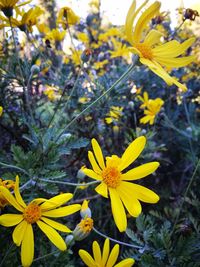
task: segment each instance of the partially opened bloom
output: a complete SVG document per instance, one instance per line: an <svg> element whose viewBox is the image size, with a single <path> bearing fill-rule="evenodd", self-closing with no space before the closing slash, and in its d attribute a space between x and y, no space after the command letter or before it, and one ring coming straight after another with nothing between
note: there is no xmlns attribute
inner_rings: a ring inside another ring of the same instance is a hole
<svg viewBox="0 0 200 267"><path fill-rule="evenodd" d="M53 220L47 217L54 218L64 217L79 211L81 206L77 204L61 207L64 204L71 199L73 195L69 193L64 193L54 197L48 200L43 198L39 198L32 200L27 206L22 198L19 189L19 178L17 175L14 191L14 197L11 193L6 187L0 186L1 193L4 197L9 203L22 214L4 214L0 216L0 224L6 227L16 226L14 230L12 235L14 243L18 246L22 245L21 246L21 258L23 266L30 266L33 260L34 256L34 240L33 229L32 225L36 224L55 246L62 251L66 250L66 244L60 235L56 230L67 233L72 231L66 226Z"/></svg>
<svg viewBox="0 0 200 267"><path fill-rule="evenodd" d="M195 38L190 38L182 43L175 40L170 41L165 43L161 43L160 39L162 35L159 31L152 29L146 35L147 26L153 17L159 14L160 2L156 1L145 10L142 14L137 21L133 27L133 25L137 16L140 12L146 5L149 1L147 0L136 10L136 1L134 0L128 12L126 19L125 28L125 32L127 39L132 46L130 49L130 51L139 55L140 61L143 64L149 67L149 69L160 77L169 85L174 84L180 88L184 91L187 90L186 86L182 84L168 74L165 68L177 68L182 67L187 65L195 60L195 56L186 56L180 57L180 55L184 54L187 50L193 43L195 40ZM146 36L143 37L145 32Z"/></svg>
<svg viewBox="0 0 200 267"><path fill-rule="evenodd" d="M117 243L110 252L110 240L107 238L104 243L103 250L101 254L101 249L97 241L94 241L92 246L93 250L93 257L86 251L81 249L80 251L79 249L79 255L85 264L89 267L98 267L96 266L103 267L129 267L133 266L134 262L134 259L130 258L125 259L120 262L116 264L117 259L119 254L119 246Z"/></svg>
<svg viewBox="0 0 200 267"><path fill-rule="evenodd" d="M0 178L0 186L4 186L6 188L10 190L13 190L15 186L15 182L12 180L4 180ZM9 205L9 202L7 200L1 192L1 189L0 192L0 209L4 208L8 203Z"/></svg>
<svg viewBox="0 0 200 267"><path fill-rule="evenodd" d="M88 157L93 169L84 168L83 172L90 177L100 182L100 184L95 188L96 192L106 198L110 197L111 201L112 215L113 213L114 220L118 228L121 232L126 230L127 226L127 219L125 209L126 208L128 212L131 216L136 217L141 213L142 209L139 200L149 203L155 203L159 200L159 196L152 191L140 185L134 184L128 181L140 179L154 172L158 168L159 164L158 162L150 162L134 168L124 173L123 172L128 166L138 158L144 148L146 141L146 137L142 136L134 140L128 147L123 154L120 159L117 155L113 155L110 157L106 157L106 164L103 157L102 151L98 143L95 139L92 139L92 145L94 153L90 151L88 153Z"/></svg>

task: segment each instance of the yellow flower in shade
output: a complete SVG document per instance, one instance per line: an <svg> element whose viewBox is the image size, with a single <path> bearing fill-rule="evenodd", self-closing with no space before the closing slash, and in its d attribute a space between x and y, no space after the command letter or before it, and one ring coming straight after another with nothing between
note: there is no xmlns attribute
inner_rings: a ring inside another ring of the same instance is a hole
<svg viewBox="0 0 200 267"><path fill-rule="evenodd" d="M90 151L88 153L88 157L93 169L84 168L83 171L86 175L100 182L100 184L95 188L96 192L106 198L110 197L111 201L112 215L113 213L114 220L120 232L125 231L127 227L127 219L125 211L125 207L132 217L138 217L142 210L139 200L148 203L155 203L159 200L159 196L152 191L140 185L131 183L129 181L143 178L152 173L158 168L159 164L158 162L150 162L134 168L124 173L123 172L130 164L136 160L143 150L146 143L146 138L142 136L134 140L128 147L120 159L117 155L113 155L110 157L106 157L106 163L105 163L101 148L96 140L92 138L92 146L94 153Z"/></svg>
<svg viewBox="0 0 200 267"><path fill-rule="evenodd" d="M122 115L122 113L123 107L112 106L109 113L106 115L109 116L105 118L106 123L109 124L113 122L115 122L119 120Z"/></svg>
<svg viewBox="0 0 200 267"><path fill-rule="evenodd" d="M148 67L152 71L160 77L169 85L174 84L180 88L184 91L187 90L186 86L177 81L176 79L170 76L164 68L177 68L182 67L187 65L195 60L195 56L188 56L180 57L180 55L184 54L187 50L193 43L195 40L195 38L191 38L181 43L175 40L170 41L163 44L160 42L160 38L163 34L158 31L153 29L148 32L144 39L143 36L145 31L146 33L147 25L153 17L159 14L160 2L156 1L145 10L139 18L136 23L133 30L133 24L138 13L145 7L149 0L146 0L136 11L136 1L134 0L129 10L126 18L125 29L126 38L132 46L129 50L133 53L136 53L140 58L140 62Z"/></svg>
<svg viewBox="0 0 200 267"><path fill-rule="evenodd" d="M2 12L6 15L4 16L11 17L13 14L13 9L19 1L20 0L0 0L0 10L2 10ZM18 7L24 5L25 5L31 2L31 0L28 1L24 2L22 2L22 3L18 5Z"/></svg>
<svg viewBox="0 0 200 267"><path fill-rule="evenodd" d="M117 243L110 252L110 240L107 238L104 243L103 250L101 254L101 249L97 241L94 241L92 246L93 252L93 257L86 251L81 249L80 251L79 249L79 255L85 264L89 267L98 267L96 266L103 267L129 267L133 266L134 262L134 259L130 258L125 259L120 262L116 264L117 259L119 254L119 246Z"/></svg>
<svg viewBox="0 0 200 267"><path fill-rule="evenodd" d="M4 107L0 106L0 116L2 116L3 112L3 108Z"/></svg>
<svg viewBox="0 0 200 267"><path fill-rule="evenodd" d="M146 108L148 109L144 110L145 117L144 115L144 117L140 119L140 123L141 123L145 124L150 123L151 126L154 122L156 116L160 111L161 108L164 103L164 101L162 99L158 98L155 99L151 99L149 100L147 105Z"/></svg>
<svg viewBox="0 0 200 267"><path fill-rule="evenodd" d="M0 224L6 227L16 226L14 230L12 235L14 243L18 246L22 245L21 246L21 258L23 266L30 266L33 260L34 256L34 240L33 229L32 225L36 224L55 246L62 251L66 250L66 244L60 235L56 230L67 233L72 231L66 226L53 220L47 217L54 218L65 217L78 211L82 207L78 204L61 207L64 204L71 199L73 195L69 193L64 193L54 197L48 200L43 198L39 198L32 200L27 206L21 196L19 189L19 178L20 177L16 176L16 181L14 191L14 197L8 189L3 186L0 186L0 190L2 194L9 203L22 214L4 214L0 216Z"/></svg>
<svg viewBox="0 0 200 267"><path fill-rule="evenodd" d="M15 186L15 182L11 180L2 180L0 177L0 186L4 186L6 188L10 190L12 189L13 190ZM1 189L0 191L0 209L3 208L8 204L9 204L9 203L6 198L5 198L1 192Z"/></svg>
<svg viewBox="0 0 200 267"><path fill-rule="evenodd" d="M80 18L76 15L72 9L68 7L65 7L61 8L58 14L57 20L57 24L61 24L63 28L63 29L67 29L69 25L74 25L79 22Z"/></svg>
<svg viewBox="0 0 200 267"><path fill-rule="evenodd" d="M94 62L94 69L99 70L103 68L104 68L105 65L109 63L109 62L106 58L105 60L96 62Z"/></svg>

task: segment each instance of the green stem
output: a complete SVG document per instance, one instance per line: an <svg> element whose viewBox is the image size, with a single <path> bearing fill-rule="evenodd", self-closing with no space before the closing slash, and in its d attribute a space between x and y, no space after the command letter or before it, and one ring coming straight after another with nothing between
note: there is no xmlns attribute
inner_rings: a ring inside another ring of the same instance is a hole
<svg viewBox="0 0 200 267"><path fill-rule="evenodd" d="M57 142L64 132L78 119L90 109L94 106L106 95L118 85L130 74L135 66L136 63L138 59L138 57L136 56L133 63L125 73L109 88L100 96L93 102L90 104L81 112L71 120L71 122L66 125L66 126L57 137L55 140L55 142Z"/></svg>
<svg viewBox="0 0 200 267"><path fill-rule="evenodd" d="M190 188L193 182L199 167L200 163L200 158L197 163L192 176L189 182L183 197L183 199L179 208L179 210L176 216L175 220L170 236L172 236L173 232L174 232L178 221L182 210L183 205L185 201Z"/></svg>
<svg viewBox="0 0 200 267"><path fill-rule="evenodd" d="M1 162L0 161L0 165L7 168L10 168L18 170L29 176L29 173L27 172L23 169L19 167L12 165Z"/></svg>
<svg viewBox="0 0 200 267"><path fill-rule="evenodd" d="M32 121L33 123L34 121L34 120L31 107L30 104L29 97L28 86L26 89L25 82L25 81L22 68L20 62L19 58L18 51L15 39L12 23L11 18L9 18L9 20L11 31L13 41L15 49L16 56L19 67L20 75L22 79L21 81L22 83L23 91L25 99L25 106L26 106Z"/></svg>
<svg viewBox="0 0 200 267"><path fill-rule="evenodd" d="M41 181L49 183L60 184L74 186L84 186L86 187L90 185L98 183L100 181L95 181L87 183L75 183L65 182L52 180L46 179L38 179Z"/></svg>
<svg viewBox="0 0 200 267"><path fill-rule="evenodd" d="M145 248L140 246L134 245L120 241L112 238L104 234L99 231L94 227L93 228L94 232L95 232L99 235L105 238L107 238L114 242L119 244L122 245L127 246L132 248L141 249Z"/></svg>

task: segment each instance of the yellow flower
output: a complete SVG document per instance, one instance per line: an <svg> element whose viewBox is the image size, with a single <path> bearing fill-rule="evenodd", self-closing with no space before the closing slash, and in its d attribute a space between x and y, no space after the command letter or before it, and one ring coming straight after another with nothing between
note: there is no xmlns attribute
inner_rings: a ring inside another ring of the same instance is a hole
<svg viewBox="0 0 200 267"><path fill-rule="evenodd" d="M93 219L89 217L85 217L87 218L82 219L80 223L78 224L77 225L73 232L74 239L78 241L82 240L88 236L92 230L93 228Z"/></svg>
<svg viewBox="0 0 200 267"><path fill-rule="evenodd" d="M74 196L69 193L64 193L54 197L48 200L43 198L39 198L32 200L27 206L21 196L19 189L19 178L20 177L16 176L16 181L14 191L14 197L6 187L0 186L1 192L5 198L14 208L18 210L22 214L4 214L0 216L0 224L6 227L9 227L17 225L14 230L12 235L14 243L18 246L22 245L21 246L21 258L23 266L30 266L33 260L34 256L34 240L33 229L32 225L35 224L39 227L55 246L62 251L66 250L66 244L60 235L56 230L67 233L72 231L66 226L62 224L48 218L48 217L53 218L65 217L78 211L82 207L78 204L62 207L61 206L68 201Z"/></svg>
<svg viewBox="0 0 200 267"><path fill-rule="evenodd" d="M130 170L125 173L122 173L130 164L136 160L141 153L144 148L146 141L146 137L142 136L134 140L128 147L123 154L120 159L117 155L113 155L110 157L106 157L106 164L105 164L101 148L96 140L92 138L92 146L94 153L90 151L88 153L88 157L93 169L84 168L83 171L86 175L92 178L101 182L95 189L97 193L101 195L106 198L108 198L108 191L111 201L111 205L113 217L116 224L120 232L125 231L127 227L127 220L125 211L124 206L125 206L127 210L133 217L137 217L141 212L141 205L139 201L140 200L147 203L155 203L159 200L159 196L152 191L140 185L135 184L128 182L132 180L137 180L147 176L152 173L158 168L159 164L158 162L152 162L144 164L138 167L134 168Z"/></svg>
<svg viewBox="0 0 200 267"><path fill-rule="evenodd" d="M154 99L152 99L148 100L148 102L146 108L148 109L144 110L145 117L144 115L144 117L140 119L140 123L147 124L149 122L151 126L153 124L156 116L160 111L161 108L164 103L164 101L162 99L158 98Z"/></svg>
<svg viewBox="0 0 200 267"><path fill-rule="evenodd" d="M105 60L97 62L94 63L94 69L99 70L103 68L104 68L105 65L109 63L109 62L106 58Z"/></svg>
<svg viewBox="0 0 200 267"><path fill-rule="evenodd" d="M4 107L0 106L0 116L2 116L3 112L3 108Z"/></svg>
<svg viewBox="0 0 200 267"><path fill-rule="evenodd" d="M106 123L109 124L115 121L118 121L119 119L122 115L122 113L123 107L112 106L110 112L106 115L109 116L105 118Z"/></svg>
<svg viewBox="0 0 200 267"><path fill-rule="evenodd" d="M36 25L38 17L44 13L44 12L41 8L37 6L37 7L32 8L30 9L26 12L21 12L18 10L20 15L22 16L21 20L16 20L18 19L11 18L12 27L17 27L21 30L24 31L29 30L27 31L32 32L32 28L35 24Z"/></svg>
<svg viewBox="0 0 200 267"><path fill-rule="evenodd" d="M125 45L127 44L123 44L123 43L116 40L117 39L112 38L112 40L114 51L109 51L110 55L111 53L111 58L122 57L128 57L130 53L129 48Z"/></svg>
<svg viewBox="0 0 200 267"><path fill-rule="evenodd" d="M15 182L11 180L2 180L0 177L0 186L3 186L8 189L14 189L15 185ZM8 204L9 204L9 203L6 198L5 198L1 192L1 189L0 191L0 209L3 208Z"/></svg>
<svg viewBox="0 0 200 267"><path fill-rule="evenodd" d="M89 267L98 267L96 266L103 267L129 267L133 266L134 262L134 259L130 258L125 259L115 265L116 262L119 254L119 246L117 243L110 252L110 240L107 238L104 243L103 250L101 254L101 249L97 241L94 241L92 246L93 250L93 259L92 257L87 251L83 250L79 250L79 255L85 264Z"/></svg>
<svg viewBox="0 0 200 267"><path fill-rule="evenodd" d="M72 9L68 7L65 7L61 8L61 9L58 14L57 23L62 25L63 29L67 29L69 25L74 25L79 22L80 18L76 15Z"/></svg>
<svg viewBox="0 0 200 267"><path fill-rule="evenodd" d="M50 40L58 41L60 42L64 40L66 33L66 31L62 31L61 33L58 29L54 29L46 34L47 39L52 39Z"/></svg>
<svg viewBox="0 0 200 267"><path fill-rule="evenodd" d="M43 93L47 96L50 101L54 101L59 99L61 96L59 93L58 89L57 89L52 86L46 86L46 87Z"/></svg>
<svg viewBox="0 0 200 267"><path fill-rule="evenodd" d="M143 38L144 33L147 28L147 25L153 17L159 14L160 2L156 1L145 10L140 17L136 23L133 31L133 24L135 19L138 14L146 5L149 0L146 0L136 11L136 1L134 0L128 12L126 19L125 28L125 32L127 39L132 46L130 49L130 51L139 55L141 63L149 67L149 69L160 77L169 85L174 84L180 88L184 91L187 90L186 86L182 84L175 79L169 75L163 67L171 68L175 68L182 67L187 65L195 60L195 56L190 56L178 57L186 52L188 48L192 45L196 38L191 38L181 43L175 40L170 41L163 44L160 43L160 38L163 34L153 29Z"/></svg>
<svg viewBox="0 0 200 267"><path fill-rule="evenodd" d="M142 102L144 103L140 106L140 108L144 108L147 107L149 101L148 94L149 93L145 92L143 93L143 97L139 95L136 97Z"/></svg>
<svg viewBox="0 0 200 267"><path fill-rule="evenodd" d="M5 15L7 17L11 17L13 14L13 9L19 1L20 0L0 0L0 10L2 10L2 11ZM31 0L24 2L18 5L18 7L26 4L31 2Z"/></svg>

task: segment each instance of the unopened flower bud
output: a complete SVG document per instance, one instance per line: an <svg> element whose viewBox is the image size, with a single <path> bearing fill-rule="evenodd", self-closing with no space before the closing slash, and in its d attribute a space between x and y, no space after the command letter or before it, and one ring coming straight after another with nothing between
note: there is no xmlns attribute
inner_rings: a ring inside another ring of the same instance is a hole
<svg viewBox="0 0 200 267"><path fill-rule="evenodd" d="M92 51L89 49L85 49L81 55L81 60L85 63L89 61L92 54Z"/></svg>
<svg viewBox="0 0 200 267"><path fill-rule="evenodd" d="M82 180L83 179L85 178L85 173L84 175L83 168L85 167L83 167L80 169L79 170L77 173L77 178Z"/></svg>
<svg viewBox="0 0 200 267"><path fill-rule="evenodd" d="M65 238L65 242L67 245L71 244L74 238L75 237L71 234L69 235Z"/></svg>
<svg viewBox="0 0 200 267"><path fill-rule="evenodd" d="M30 72L31 70L31 75L34 75L39 73L40 71L40 67L36 65L34 65L32 66Z"/></svg>
<svg viewBox="0 0 200 267"><path fill-rule="evenodd" d="M83 219L86 218L91 218L92 214L91 215L91 210L88 205L89 202L86 200L84 200L82 206L81 207L80 214Z"/></svg>

